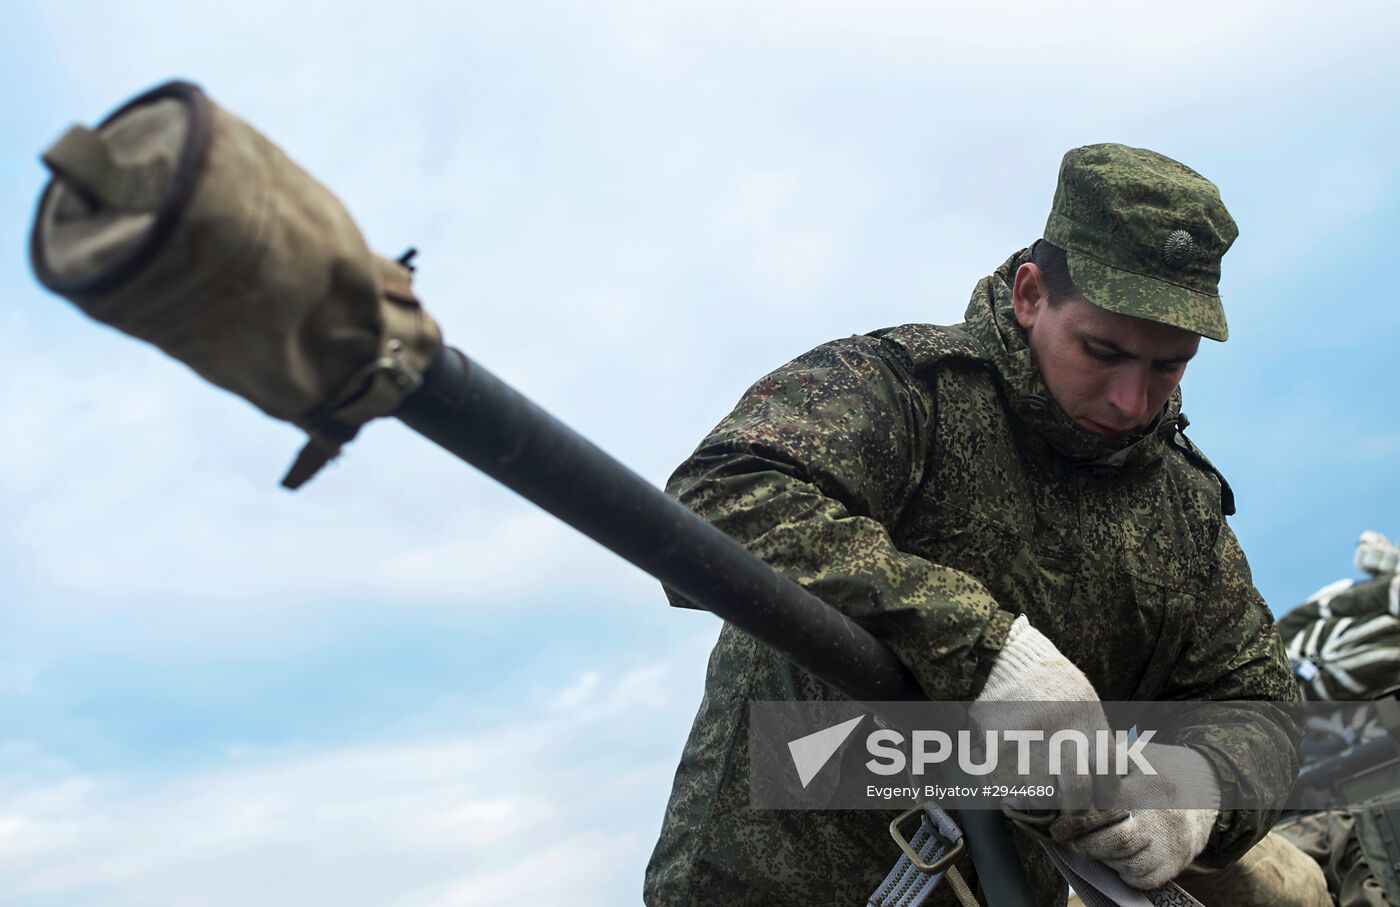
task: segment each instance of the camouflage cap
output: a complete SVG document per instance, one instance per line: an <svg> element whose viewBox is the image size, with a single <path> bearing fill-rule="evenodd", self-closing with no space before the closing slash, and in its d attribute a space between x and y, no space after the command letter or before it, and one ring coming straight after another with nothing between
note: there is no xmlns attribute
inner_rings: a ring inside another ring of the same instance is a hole
<svg viewBox="0 0 1400 907"><path fill-rule="evenodd" d="M1184 165L1152 151L1115 144L1100 144L1071 149L1064 157L1044 239L1066 250L1070 274L1078 290L1092 303L1110 311L1173 325L1218 341L1227 340L1228 330L1218 290L1220 260L1238 235L1238 228L1223 204L1215 185Z"/></svg>

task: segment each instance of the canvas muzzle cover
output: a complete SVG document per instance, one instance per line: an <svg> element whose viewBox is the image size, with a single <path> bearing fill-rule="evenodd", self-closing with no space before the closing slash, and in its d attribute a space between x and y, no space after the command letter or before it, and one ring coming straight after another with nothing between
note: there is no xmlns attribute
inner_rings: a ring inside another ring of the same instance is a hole
<svg viewBox="0 0 1400 907"><path fill-rule="evenodd" d="M92 130L75 125L42 156L53 175L41 196L31 233L31 263L40 282L101 322L153 344L216 384L306 431L310 439L282 483L293 489L308 479L371 419L391 414L422 382L422 374L441 346L440 330L413 295L408 264L373 254L341 202L254 128L216 104L193 84L173 81L134 98Z"/></svg>

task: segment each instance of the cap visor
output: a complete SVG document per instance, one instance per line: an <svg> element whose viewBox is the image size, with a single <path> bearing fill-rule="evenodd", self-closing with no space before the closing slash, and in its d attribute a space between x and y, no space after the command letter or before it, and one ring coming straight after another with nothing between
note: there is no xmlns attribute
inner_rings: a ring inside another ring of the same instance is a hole
<svg viewBox="0 0 1400 907"><path fill-rule="evenodd" d="M1174 326L1223 343L1228 337L1228 329L1220 297L1201 293L1181 286L1112 267L1074 251L1067 251L1067 258L1070 274L1076 287L1087 300L1105 310Z"/></svg>

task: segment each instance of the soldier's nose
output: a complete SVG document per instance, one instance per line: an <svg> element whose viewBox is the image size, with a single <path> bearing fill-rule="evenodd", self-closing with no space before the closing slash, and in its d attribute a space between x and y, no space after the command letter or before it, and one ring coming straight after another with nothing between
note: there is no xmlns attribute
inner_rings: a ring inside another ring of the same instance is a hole
<svg viewBox="0 0 1400 907"><path fill-rule="evenodd" d="M1115 415L1122 420L1121 424L1110 426L1117 429L1128 430L1137 426L1146 417L1147 407L1147 377L1134 370L1122 370L1109 385L1108 402Z"/></svg>

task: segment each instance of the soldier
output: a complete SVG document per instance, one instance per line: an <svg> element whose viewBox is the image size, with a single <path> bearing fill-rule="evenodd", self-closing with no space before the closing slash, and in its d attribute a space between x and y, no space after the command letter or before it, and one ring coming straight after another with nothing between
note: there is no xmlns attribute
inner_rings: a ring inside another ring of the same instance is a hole
<svg viewBox="0 0 1400 907"><path fill-rule="evenodd" d="M826 343L760 379L672 476L667 491L886 642L934 700L1099 699L1295 700L1298 692L1272 620L1225 518L1235 510L1229 485L1186 437L1178 384L1202 337L1224 342L1228 331L1217 288L1220 260L1238 233L1214 186L1195 172L1153 151L1097 144L1067 152L1043 239L1014 255L975 288L963 323L949 327L913 324ZM890 815L872 811L758 811L748 804L748 701L834 699L840 694L726 624L711 655L704 696L679 766L660 837L646 872L645 899L653 907L711 904L814 905L864 903L897 856L886 830ZM1213 868L1233 862L1265 834L1276 815L1255 810L1135 810L1127 823L1070 842L1141 888L1161 883L1189 864ZM1187 729L1178 740L1223 790L1286 791L1297 769L1289 720L1226 736L1230 707L1220 704L1220 723ZM1064 903L1065 886L1035 842L1018 835L1018 849L1039 904ZM974 883L973 865L964 857L958 869ZM946 886L933 902L953 903Z"/></svg>

